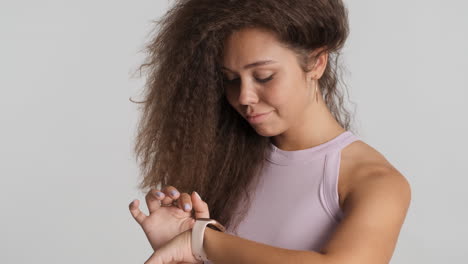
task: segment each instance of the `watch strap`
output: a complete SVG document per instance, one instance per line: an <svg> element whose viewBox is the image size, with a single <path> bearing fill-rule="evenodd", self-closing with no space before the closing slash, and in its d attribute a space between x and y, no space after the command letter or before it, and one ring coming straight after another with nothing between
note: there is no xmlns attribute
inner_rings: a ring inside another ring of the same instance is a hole
<svg viewBox="0 0 468 264"><path fill-rule="evenodd" d="M225 232L225 227L217 221L213 219L207 218L197 218L192 229L191 241L192 243L192 253L197 260L208 261L206 254L203 248L204 233L207 226L216 230L223 232Z"/></svg>

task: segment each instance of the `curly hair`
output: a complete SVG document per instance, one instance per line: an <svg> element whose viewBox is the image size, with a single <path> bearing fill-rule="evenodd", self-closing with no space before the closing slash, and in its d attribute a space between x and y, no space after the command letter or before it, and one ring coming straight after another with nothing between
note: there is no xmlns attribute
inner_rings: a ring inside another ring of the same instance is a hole
<svg viewBox="0 0 468 264"><path fill-rule="evenodd" d="M197 191L209 206L210 216L229 228L236 229L241 219L246 215L251 203L250 189L256 186L259 173L270 150L269 138L258 135L245 119L229 104L225 96L221 68L224 41L231 33L244 28L262 28L274 33L280 43L294 51L304 72L308 71L310 53L320 48L329 55L328 64L318 84L330 111L342 127L350 131L350 115L343 105L343 93L337 88L340 80L338 57L348 35L348 17L346 8L341 0L298 0L292 1L270 0L177 0L159 20L153 21L155 33L144 47L148 55L138 70L145 70L147 77L142 102L132 102L141 104L142 113L139 122L134 148L142 174L139 189L145 189L173 185L182 192ZM240 209L239 214L235 214L236 209Z"/></svg>

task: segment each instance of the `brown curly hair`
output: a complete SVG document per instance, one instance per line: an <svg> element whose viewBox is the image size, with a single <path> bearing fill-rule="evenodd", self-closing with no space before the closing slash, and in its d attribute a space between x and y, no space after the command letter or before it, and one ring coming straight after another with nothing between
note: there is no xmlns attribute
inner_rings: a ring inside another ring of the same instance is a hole
<svg viewBox="0 0 468 264"><path fill-rule="evenodd" d="M249 209L251 197L249 189L255 187L266 156L270 152L269 138L258 135L245 119L231 107L224 95L223 78L220 70L223 53L224 40L232 33L243 28L252 27L267 29L277 36L278 40L287 47L296 52L299 64L306 73L310 61L308 55L313 51L323 48L322 52L328 52L329 60L326 69L319 81L319 87L329 110L343 128L350 131L350 115L343 105L343 96L337 87L340 80L338 57L348 35L348 23L347 10L341 0L297 0L293 1L265 0L177 0L160 20L154 21L156 33L145 47L148 56L138 70L146 69L147 77L142 103L142 113L138 128L134 149L143 176L138 188L144 189L172 185L182 192L197 191L209 206L210 216L226 226L236 228ZM234 215L235 209L242 209L238 215Z"/></svg>

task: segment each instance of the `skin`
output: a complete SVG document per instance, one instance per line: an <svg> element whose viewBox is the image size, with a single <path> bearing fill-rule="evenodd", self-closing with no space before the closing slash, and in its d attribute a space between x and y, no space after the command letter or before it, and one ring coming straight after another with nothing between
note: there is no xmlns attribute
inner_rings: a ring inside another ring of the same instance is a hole
<svg viewBox="0 0 468 264"><path fill-rule="evenodd" d="M330 264L334 263L363 264L388 263L392 255L411 200L411 191L408 181L376 150L359 139L342 149L338 184L339 202L345 216L330 239L319 252L281 249L209 229L205 230L204 248L209 259L216 263L303 263ZM259 134L270 138L272 143L281 149L290 151L310 148L327 142L345 131L333 117L329 111L319 92L315 94L315 88L326 67L328 57L326 53L319 57L310 72L304 73L300 68L293 52L279 44L271 33L259 29L245 29L232 34L226 41L224 55L224 71L226 82L226 96L230 104L245 119L248 114L271 112L263 122L251 125ZM190 236L192 231L189 229L179 234L165 244L148 259L146 264L180 262L197 263L191 254ZM182 194L180 198L181 202L193 204L195 211L208 212L208 206L204 207L194 195ZM272 60L276 62L247 68L243 66L262 60ZM171 202L177 197L166 197L164 202ZM175 187L171 186L164 190L166 194ZM272 79L266 82L261 79ZM180 202L178 210L182 210ZM148 206L154 201L150 200Z"/></svg>

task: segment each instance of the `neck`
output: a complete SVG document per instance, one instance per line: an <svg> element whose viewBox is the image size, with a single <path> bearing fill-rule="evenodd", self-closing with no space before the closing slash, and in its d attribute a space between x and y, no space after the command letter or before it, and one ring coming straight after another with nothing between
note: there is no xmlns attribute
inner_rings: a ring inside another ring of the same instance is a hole
<svg viewBox="0 0 468 264"><path fill-rule="evenodd" d="M271 137L271 142L280 149L288 151L300 150L310 148L324 143L336 137L346 131L336 120L331 113L320 95L319 96L318 103L314 101L310 104L302 117L298 119L296 123L291 126L288 130L277 136Z"/></svg>

